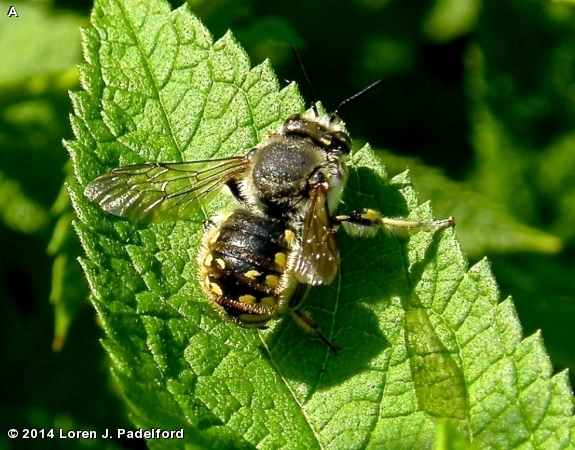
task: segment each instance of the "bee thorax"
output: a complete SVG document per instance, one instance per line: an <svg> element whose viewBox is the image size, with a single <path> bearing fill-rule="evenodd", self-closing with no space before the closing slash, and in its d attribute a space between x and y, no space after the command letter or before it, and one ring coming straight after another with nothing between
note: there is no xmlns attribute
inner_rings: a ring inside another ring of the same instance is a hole
<svg viewBox="0 0 575 450"><path fill-rule="evenodd" d="M322 161L321 153L311 142L300 139L277 139L263 147L255 156L252 172L253 185L259 195L264 199L274 198L295 195L305 190L309 176Z"/></svg>
<svg viewBox="0 0 575 450"><path fill-rule="evenodd" d="M261 208L263 213L277 217L304 217L309 205L309 198L312 187L311 181L317 173L324 173L326 180L339 173L338 168L333 166L340 163L339 159L330 158L324 150L315 144L312 140L296 136L284 137L278 138L273 138L263 144L253 155L251 163L251 176L246 177L247 182L244 186L244 190L257 206Z"/></svg>

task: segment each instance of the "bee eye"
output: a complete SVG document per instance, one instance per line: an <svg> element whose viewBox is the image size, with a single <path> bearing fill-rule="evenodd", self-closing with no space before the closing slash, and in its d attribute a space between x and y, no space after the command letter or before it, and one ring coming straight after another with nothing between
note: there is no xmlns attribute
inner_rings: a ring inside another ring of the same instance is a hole
<svg viewBox="0 0 575 450"><path fill-rule="evenodd" d="M341 131L332 133L333 141L333 145L336 150L343 154L347 154L350 153L352 144L350 137L345 133Z"/></svg>
<svg viewBox="0 0 575 450"><path fill-rule="evenodd" d="M287 124L291 122L301 122L301 115L299 114L293 114L286 119L285 122Z"/></svg>

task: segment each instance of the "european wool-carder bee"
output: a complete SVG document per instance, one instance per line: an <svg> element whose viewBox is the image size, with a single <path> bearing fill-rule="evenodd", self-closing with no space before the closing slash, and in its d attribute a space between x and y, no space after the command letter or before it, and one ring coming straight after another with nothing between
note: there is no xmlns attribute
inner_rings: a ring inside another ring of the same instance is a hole
<svg viewBox="0 0 575 450"><path fill-rule="evenodd" d="M242 327L263 329L269 321L289 313L300 326L314 335L337 354L338 350L320 331L316 323L299 307L309 287L332 283L338 271L339 259L337 232L340 225L352 235L373 235L380 229L393 234L413 233L422 230L434 230L455 225L453 218L431 222L418 222L397 218L388 218L373 209L361 209L345 215L337 215L336 212L348 174L346 160L351 150L351 140L338 115L340 108L381 83L377 82L345 101L331 115L319 114L316 100L306 113L290 115L276 131L269 131L263 140L243 156L187 162L138 164L118 168L95 179L87 185L83 194L107 212L122 217L148 221L176 220L189 217L193 211L210 200L221 187L226 186L238 202L236 209L217 215L206 222L202 246L198 257L200 285L221 314Z"/></svg>

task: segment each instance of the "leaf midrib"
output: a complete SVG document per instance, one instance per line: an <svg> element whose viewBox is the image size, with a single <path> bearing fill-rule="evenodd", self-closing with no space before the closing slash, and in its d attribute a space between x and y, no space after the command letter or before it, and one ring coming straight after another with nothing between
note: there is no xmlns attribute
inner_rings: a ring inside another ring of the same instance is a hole
<svg viewBox="0 0 575 450"><path fill-rule="evenodd" d="M149 64L149 61L142 44L131 21L129 19L130 17L123 5L121 1L114 0L116 4L122 12L122 17L125 17L125 21L137 46L138 51L143 62L143 66L150 81L154 91L162 113L162 118L169 131L169 138L173 143L175 148L180 155L180 161L182 161L184 157L183 152L175 137L175 132L170 121L163 101L160 94L160 90ZM171 23L166 19L166 24Z"/></svg>

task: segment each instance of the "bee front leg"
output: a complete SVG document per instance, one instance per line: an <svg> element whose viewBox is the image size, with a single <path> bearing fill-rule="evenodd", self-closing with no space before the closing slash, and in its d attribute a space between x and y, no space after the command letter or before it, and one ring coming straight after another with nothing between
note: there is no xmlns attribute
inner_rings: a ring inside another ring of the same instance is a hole
<svg viewBox="0 0 575 450"><path fill-rule="evenodd" d="M400 218L389 218L382 216L380 212L372 209L362 209L354 211L347 215L338 215L332 218L334 224L337 225L341 224L350 235L359 236L374 236L380 228L389 235L408 235L416 233L420 231L433 231L448 227L452 227L456 224L452 217L447 219L430 222L424 222L412 221Z"/></svg>

